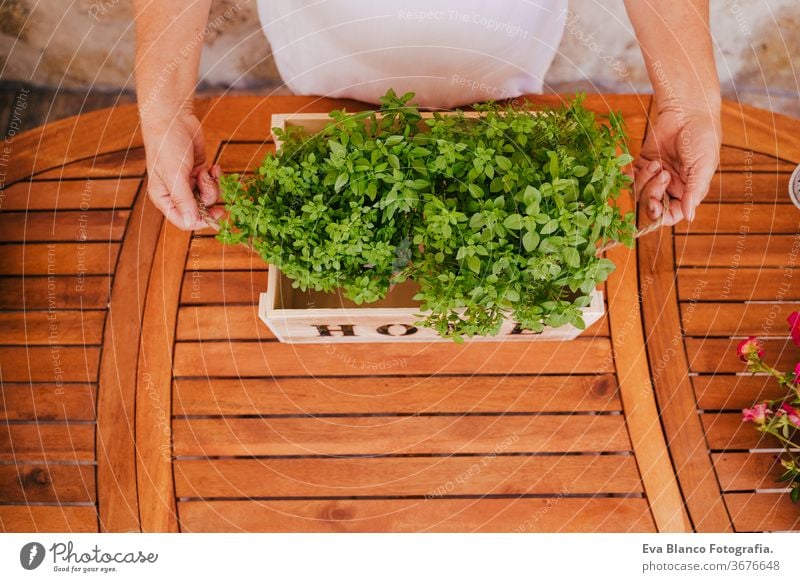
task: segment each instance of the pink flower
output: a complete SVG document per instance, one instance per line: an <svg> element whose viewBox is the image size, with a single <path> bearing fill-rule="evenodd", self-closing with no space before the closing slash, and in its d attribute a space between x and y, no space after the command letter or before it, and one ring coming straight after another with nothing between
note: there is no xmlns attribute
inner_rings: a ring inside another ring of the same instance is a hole
<svg viewBox="0 0 800 582"><path fill-rule="evenodd" d="M762 424L766 421L767 405L766 403L760 403L751 408L742 410L742 420L745 422L751 421L757 424Z"/></svg>
<svg viewBox="0 0 800 582"><path fill-rule="evenodd" d="M794 370L795 377L794 379L794 383L796 384L800 383L800 362L798 362L795 367Z"/></svg>
<svg viewBox="0 0 800 582"><path fill-rule="evenodd" d="M737 349L737 353L740 359L744 362L748 362L756 358L761 359L764 355L763 343L758 338L751 336L746 339L741 341L738 345Z"/></svg>
<svg viewBox="0 0 800 582"><path fill-rule="evenodd" d="M793 341L795 345L800 346L800 312L793 312L788 316L787 321L790 327L790 333Z"/></svg>
<svg viewBox="0 0 800 582"><path fill-rule="evenodd" d="M788 420L795 426L800 427L800 411L799 411L787 403L783 403L781 408L787 415Z"/></svg>

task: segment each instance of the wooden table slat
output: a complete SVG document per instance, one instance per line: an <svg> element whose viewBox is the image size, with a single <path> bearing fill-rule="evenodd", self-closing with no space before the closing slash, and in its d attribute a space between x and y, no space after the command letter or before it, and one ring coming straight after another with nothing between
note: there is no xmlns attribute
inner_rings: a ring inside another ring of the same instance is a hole
<svg viewBox="0 0 800 582"><path fill-rule="evenodd" d="M654 525L645 499L632 498L562 498L535 499L479 499L280 501L261 502L251 501L192 501L178 503L183 532L228 532L500 532L654 532Z"/></svg>
<svg viewBox="0 0 800 582"><path fill-rule="evenodd" d="M724 498L737 532L784 531L800 529L800 514L797 510L797 505L792 503L787 494L769 493L726 493Z"/></svg>
<svg viewBox="0 0 800 582"><path fill-rule="evenodd" d="M76 420L87 421L96 419L95 409L96 384L66 384L62 383L26 384L5 383L2 388L3 392L0 402L0 420L24 420L57 421Z"/></svg>
<svg viewBox="0 0 800 582"><path fill-rule="evenodd" d="M615 411L621 410L616 380L613 374L593 376L491 376L379 378L339 378L221 379L180 379L173 383L173 414L194 416L215 415L364 414L373 413L477 413Z"/></svg>
<svg viewBox="0 0 800 582"><path fill-rule="evenodd" d="M0 344L9 345L97 345L101 344L106 314L105 310L88 310L82 311L70 310L68 311L28 311L0 312Z"/></svg>
<svg viewBox="0 0 800 582"><path fill-rule="evenodd" d="M94 461L95 427L93 423L61 423L55 424L31 423L15 424L0 425L0 461L13 462L35 460L58 461Z"/></svg>
<svg viewBox="0 0 800 582"><path fill-rule="evenodd" d="M0 505L0 532L63 533L89 533L98 531L96 507L90 505L10 506Z"/></svg>
<svg viewBox="0 0 800 582"><path fill-rule="evenodd" d="M731 268L682 268L677 270L678 292L682 301L800 301L800 268L751 268L736 266Z"/></svg>
<svg viewBox="0 0 800 582"><path fill-rule="evenodd" d="M95 241L114 242L122 240L130 213L128 210L104 211L88 211L24 212L0 212L0 242L31 242L35 241L46 242Z"/></svg>
<svg viewBox="0 0 800 582"><path fill-rule="evenodd" d="M20 465L0 465L0 498L6 503L94 503L96 499L95 478L95 466L87 464L22 464Z"/></svg>
<svg viewBox="0 0 800 582"><path fill-rule="evenodd" d="M4 196L0 210L5 211L48 210L65 211L69 210L92 211L104 209L123 209L131 207L142 182L141 178L128 178L116 180L88 179L84 180L40 180L17 182L4 190Z"/></svg>
<svg viewBox="0 0 800 582"><path fill-rule="evenodd" d="M623 418L618 415L580 416L559 416L463 416L303 418L279 419L239 418L173 420L174 451L177 456L305 455L352 455L490 453L499 448L507 452L541 453L558 452L630 451L631 447Z"/></svg>
<svg viewBox="0 0 800 582"><path fill-rule="evenodd" d="M494 342L458 344L447 342L431 344L387 344L377 353L370 344L344 344L336 346L283 344L274 342L178 342L175 348L174 373L176 377L204 376L255 377L281 376L404 375L411 371L415 374L570 374L611 372L613 368L610 343L606 338L582 338L568 342Z"/></svg>
<svg viewBox="0 0 800 582"><path fill-rule="evenodd" d="M108 274L114 273L120 248L120 243L42 243L20 244L2 244L0 256L0 273L7 275L70 275L82 273L85 275Z"/></svg>
<svg viewBox="0 0 800 582"><path fill-rule="evenodd" d="M642 493L641 482L633 455L521 457L517 456L372 458L236 460L180 460L175 463L176 493L179 498L294 497L392 496L396 497L417 496L437 497L465 495L580 494L612 493L617 494Z"/></svg>
<svg viewBox="0 0 800 582"><path fill-rule="evenodd" d="M716 471L720 481L720 486L723 491L741 491L763 489L774 489L783 488L786 484L775 481L785 470L780 463L775 453L759 453L730 452L712 454Z"/></svg>

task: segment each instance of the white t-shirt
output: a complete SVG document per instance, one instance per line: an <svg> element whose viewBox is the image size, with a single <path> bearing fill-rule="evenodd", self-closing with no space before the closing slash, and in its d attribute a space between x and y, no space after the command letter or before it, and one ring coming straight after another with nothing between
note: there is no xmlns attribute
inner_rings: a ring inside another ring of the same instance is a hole
<svg viewBox="0 0 800 582"><path fill-rule="evenodd" d="M295 93L351 98L374 103L391 87L400 95L407 91L416 92L415 102L427 108L446 108L492 99L498 100L541 91L544 76L552 61L562 35L567 11L567 0L462 0L458 1L388 0L322 0L305 2L297 0L258 0L259 14L272 49L276 64L284 82Z"/></svg>

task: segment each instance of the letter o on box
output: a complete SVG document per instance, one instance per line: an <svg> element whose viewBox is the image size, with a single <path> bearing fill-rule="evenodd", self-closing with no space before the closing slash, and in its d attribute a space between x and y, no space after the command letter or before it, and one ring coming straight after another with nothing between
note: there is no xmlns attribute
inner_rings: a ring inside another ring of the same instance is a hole
<svg viewBox="0 0 800 582"><path fill-rule="evenodd" d="M418 331L416 327L408 324L399 323L397 324L389 324L381 326L376 329L377 333L384 335L395 336L402 336L413 335Z"/></svg>

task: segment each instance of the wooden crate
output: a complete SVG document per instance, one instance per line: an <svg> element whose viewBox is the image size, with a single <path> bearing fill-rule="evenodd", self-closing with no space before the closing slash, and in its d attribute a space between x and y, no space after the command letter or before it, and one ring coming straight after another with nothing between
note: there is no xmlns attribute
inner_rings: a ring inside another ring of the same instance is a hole
<svg viewBox="0 0 800 582"><path fill-rule="evenodd" d="M419 304L412 299L416 292L416 285L411 280L394 288L385 300L364 306L357 305L337 293L305 293L292 287L291 282L275 268L271 266L268 281L268 290L260 296L259 315L280 341L287 343L408 342L454 341L440 336L434 330L416 325L421 318ZM491 341L572 340L583 331L571 325L554 328L546 328L541 334L522 329L513 320L506 320L497 336L475 337L467 341ZM274 133L274 128L284 129L290 126L301 126L308 132L320 132L331 120L326 114L273 114L271 123L277 149L282 144ZM592 293L590 305L582 310L587 328L604 316L605 308L602 292L596 290ZM430 118L434 114L422 113L423 118ZM467 112L466 116L475 117L477 113Z"/></svg>
<svg viewBox="0 0 800 582"><path fill-rule="evenodd" d="M435 330L415 325L421 318L419 304L412 300L418 288L412 280L393 288L384 300L360 307L338 293L305 292L292 288L291 281L276 268L270 267L267 292L260 295L259 316L282 343L412 342L453 341L449 338L441 338ZM540 334L521 329L514 321L506 320L498 336L474 337L466 341L493 341L570 340L580 335L583 331L569 324L558 328L546 328ZM605 309L602 291L594 290L590 305L582 310L586 326L590 326L603 316Z"/></svg>

